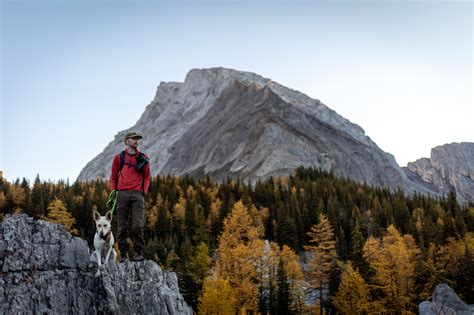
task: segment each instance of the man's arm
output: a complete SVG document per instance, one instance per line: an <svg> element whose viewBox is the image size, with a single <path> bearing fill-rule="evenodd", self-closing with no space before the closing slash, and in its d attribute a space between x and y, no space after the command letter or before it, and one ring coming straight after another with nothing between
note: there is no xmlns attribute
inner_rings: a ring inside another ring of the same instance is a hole
<svg viewBox="0 0 474 315"><path fill-rule="evenodd" d="M112 165L112 167L110 179L110 186L111 190L117 190L116 183L117 178L117 174L119 170L119 155L115 155Z"/></svg>

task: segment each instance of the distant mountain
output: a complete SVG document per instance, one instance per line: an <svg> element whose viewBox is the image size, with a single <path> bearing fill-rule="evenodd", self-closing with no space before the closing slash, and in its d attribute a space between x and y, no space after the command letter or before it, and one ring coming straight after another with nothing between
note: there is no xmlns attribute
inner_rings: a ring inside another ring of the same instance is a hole
<svg viewBox="0 0 474 315"><path fill-rule="evenodd" d="M424 185L440 194L446 194L452 191L456 192L459 201L463 202L474 201L474 143L466 142L461 143L454 143L438 146L432 149L430 158L422 158L408 164L404 169L408 177L421 185Z"/></svg>
<svg viewBox="0 0 474 315"><path fill-rule="evenodd" d="M77 180L86 180L109 177L113 155L123 149L123 135L132 130L144 134L140 149L150 155L152 175L167 174L199 176L208 175L219 181L229 176L255 181L260 178L288 175L299 165L332 171L336 176L343 176L372 185L389 187L393 189L402 188L409 192L417 191L436 195L436 191L432 190L421 181L413 181L398 165L392 155L381 150L364 132L362 128L339 115L319 101L255 74L223 68L191 69L183 83L173 82L161 83L154 99L134 126L117 134L112 142L96 157L86 165Z"/></svg>

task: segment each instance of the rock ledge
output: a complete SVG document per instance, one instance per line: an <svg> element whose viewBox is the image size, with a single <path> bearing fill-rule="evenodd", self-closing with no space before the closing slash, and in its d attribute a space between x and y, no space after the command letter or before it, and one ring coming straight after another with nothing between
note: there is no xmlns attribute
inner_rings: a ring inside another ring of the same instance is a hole
<svg viewBox="0 0 474 315"><path fill-rule="evenodd" d="M24 214L7 216L0 224L0 295L0 314L36 313L63 314L95 314L99 313L118 314L193 314L191 309L180 294L176 274L162 270L159 265L152 261L117 263L112 262L105 266L101 266L101 277L94 279L95 265L89 262L90 252L86 242L81 238L71 236L63 226L40 220L36 221Z"/></svg>

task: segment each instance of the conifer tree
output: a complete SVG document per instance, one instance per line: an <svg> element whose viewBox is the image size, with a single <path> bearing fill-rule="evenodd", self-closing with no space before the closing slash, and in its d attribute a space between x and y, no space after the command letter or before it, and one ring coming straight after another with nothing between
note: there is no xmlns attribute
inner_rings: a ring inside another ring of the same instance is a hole
<svg viewBox="0 0 474 315"><path fill-rule="evenodd" d="M150 238L154 238L156 234L155 232L156 224L158 220L158 210L156 205L152 207L151 208L149 211L145 210L147 213L146 214L147 220L146 225L149 235Z"/></svg>
<svg viewBox="0 0 474 315"><path fill-rule="evenodd" d="M252 220L247 209L240 200L233 206L231 214L224 221L224 228L222 233L219 237L218 258L216 264L217 277L227 279L235 295L237 308L239 312L244 313L248 310L256 310L258 303L258 287L256 283L257 272L256 265L262 254L264 243L261 238L263 234L263 228L261 224L258 220Z"/></svg>
<svg viewBox="0 0 474 315"><path fill-rule="evenodd" d="M351 235L351 252L350 257L352 262L355 267L359 269L364 268L362 269L367 269L366 267L365 261L363 257L363 248L365 243L360 226L359 221L355 219L355 225L352 230Z"/></svg>
<svg viewBox="0 0 474 315"><path fill-rule="evenodd" d="M323 309L323 305L326 299L324 297L324 292L328 289L330 277L330 273L337 256L333 230L327 218L324 214L320 214L319 219L319 223L311 228L310 232L306 233L310 236L310 245L305 248L312 252L312 257L309 263L310 269L309 275L311 279L309 279L311 286L319 291L320 307L320 312L322 315Z"/></svg>
<svg viewBox="0 0 474 315"><path fill-rule="evenodd" d="M6 197L3 191L1 189L0 192L0 213L3 213L4 212L4 208L7 202Z"/></svg>
<svg viewBox="0 0 474 315"><path fill-rule="evenodd" d="M10 185L6 195L7 201L7 202L10 206L11 211L16 213L20 213L24 211L23 210L25 202L25 191L21 186L17 185Z"/></svg>
<svg viewBox="0 0 474 315"><path fill-rule="evenodd" d="M42 217L44 220L64 225L67 231L74 235L77 235L78 231L74 228L75 220L69 212L63 202L60 199L56 198L50 202L47 208L49 214L45 217Z"/></svg>
<svg viewBox="0 0 474 315"><path fill-rule="evenodd" d="M413 308L412 304L414 283L415 268L417 261L419 250L412 236L408 235L402 236L394 226L390 225L387 229L387 234L383 237L382 242L371 237L367 240L364 249L364 256L371 268L375 271L374 284L383 291L386 296L384 301L385 308L397 312L406 312Z"/></svg>
<svg viewBox="0 0 474 315"><path fill-rule="evenodd" d="M284 266L284 272L286 276L289 286L290 294L290 299L291 303L290 308L294 313L299 314L303 313L305 306L304 300L305 296L303 289L303 283L304 277L298 255L290 248L284 244L280 253L280 258L283 262Z"/></svg>
<svg viewBox="0 0 474 315"><path fill-rule="evenodd" d="M157 203L158 211L158 216L155 230L159 239L163 240L170 235L170 226L169 217L167 209L168 203L167 201L161 203ZM159 196L162 194L158 194L158 198L156 199L160 200Z"/></svg>
<svg viewBox="0 0 474 315"><path fill-rule="evenodd" d="M33 186L33 188L31 194L32 205L33 209L32 214L36 217L44 213L47 207L45 203L45 201L41 187L41 181L38 173L35 179Z"/></svg>
<svg viewBox="0 0 474 315"><path fill-rule="evenodd" d="M173 227L175 231L175 232L178 236L178 241L182 241L184 237L185 228L186 206L187 202L185 197L182 194L179 198L178 202L175 204L173 214Z"/></svg>
<svg viewBox="0 0 474 315"><path fill-rule="evenodd" d="M207 224L208 228L212 234L217 234L220 229L221 225L220 214L220 209L222 205L221 199L217 198L211 202L210 208L210 212L207 219Z"/></svg>
<svg viewBox="0 0 474 315"><path fill-rule="evenodd" d="M462 276L457 278L456 287L456 292L460 292L460 297L468 304L472 304L474 301L474 252L466 242L465 246L464 253L459 262L459 269L457 274Z"/></svg>
<svg viewBox="0 0 474 315"><path fill-rule="evenodd" d="M276 281L279 257L279 249L277 243L265 241L264 244L263 250L260 257L256 260L257 276L257 283L259 291L259 304L258 308L260 312L265 313L268 311L271 313L275 311L277 296Z"/></svg>
<svg viewBox="0 0 474 315"><path fill-rule="evenodd" d="M184 270L182 271L183 275L183 286L185 289L186 294L185 298L192 308L196 309L198 302L198 298L202 289L204 281L209 272L209 268L211 263L211 259L209 256L209 250L206 244L200 243L195 247L193 256L186 260Z"/></svg>
<svg viewBox="0 0 474 315"><path fill-rule="evenodd" d="M277 307L276 314L291 314L290 310L291 300L290 289L287 276L285 272L284 260L280 258L278 267L277 276Z"/></svg>
<svg viewBox="0 0 474 315"><path fill-rule="evenodd" d="M361 276L353 267L350 260L341 276L341 281L337 292L333 299L333 304L338 313L350 315L355 314L369 314L370 307L369 306L369 287Z"/></svg>
<svg viewBox="0 0 474 315"><path fill-rule="evenodd" d="M199 314L212 315L234 315L236 306L235 294L228 280L219 277L215 274L204 279L203 292L199 300Z"/></svg>

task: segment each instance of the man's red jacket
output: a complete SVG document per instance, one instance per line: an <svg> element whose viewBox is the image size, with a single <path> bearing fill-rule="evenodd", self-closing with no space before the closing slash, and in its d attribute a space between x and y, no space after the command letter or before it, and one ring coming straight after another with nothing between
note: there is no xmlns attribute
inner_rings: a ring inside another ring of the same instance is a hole
<svg viewBox="0 0 474 315"><path fill-rule="evenodd" d="M142 191L142 174L139 170L138 172L133 165L136 165L136 158L139 153L137 149L135 154L129 154L127 149L125 149L125 159L123 167L121 172L119 176L118 185L118 189L115 187L117 174L119 170L120 166L120 154L115 155L112 166L112 170L110 180L110 186L111 190L127 190ZM150 170L149 163L146 164L143 169L144 188L144 192L147 193L149 188L150 180Z"/></svg>

